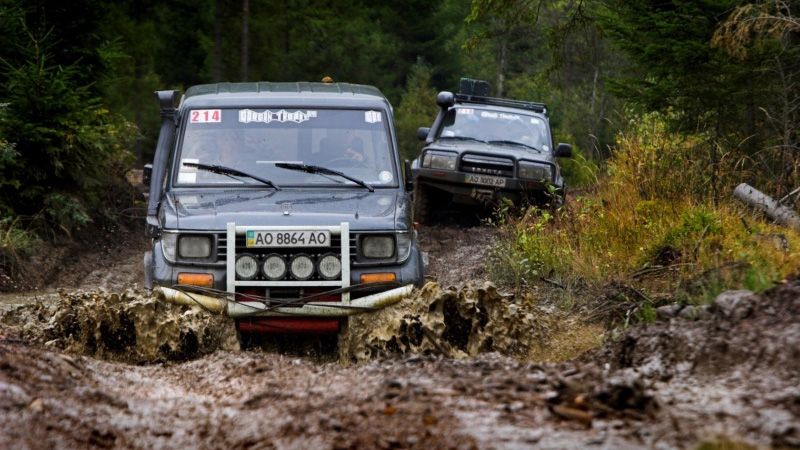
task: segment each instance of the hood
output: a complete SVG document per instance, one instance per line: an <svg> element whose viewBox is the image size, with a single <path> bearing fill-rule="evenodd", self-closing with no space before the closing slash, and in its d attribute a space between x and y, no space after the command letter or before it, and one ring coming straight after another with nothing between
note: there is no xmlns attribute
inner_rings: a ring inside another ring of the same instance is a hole
<svg viewBox="0 0 800 450"><path fill-rule="evenodd" d="M246 225L271 226L298 226L337 225L342 222L349 222L352 230L378 230L407 229L408 224L404 214L396 214L397 210L405 211L403 195L396 190L378 190L374 192L350 190L295 189L287 188L279 191L256 189L216 189L210 189L174 192L167 193L163 207L163 226L168 229L197 230L225 230L228 222Z"/></svg>
<svg viewBox="0 0 800 450"><path fill-rule="evenodd" d="M544 151L540 153L520 147L511 145L486 144L480 142L437 140L428 146L427 149L436 150L453 151L461 154L468 153L476 153L500 156L508 156L518 160L524 160L554 162L554 157L551 151Z"/></svg>

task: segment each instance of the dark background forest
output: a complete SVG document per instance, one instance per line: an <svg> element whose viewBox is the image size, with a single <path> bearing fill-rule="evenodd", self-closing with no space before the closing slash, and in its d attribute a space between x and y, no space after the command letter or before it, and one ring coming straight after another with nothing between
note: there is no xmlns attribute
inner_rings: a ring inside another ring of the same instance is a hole
<svg viewBox="0 0 800 450"><path fill-rule="evenodd" d="M575 144L577 157L562 164L572 187L595 189L604 180L627 180L637 187L640 198L688 198L697 203L717 204L737 182L749 182L780 198L800 184L800 135L800 27L796 1L501 0L383 1L246 0L100 1L0 0L0 228L4 249L20 247L32 236L65 233L118 214L126 171L151 159L160 117L152 91L220 81L317 81L328 75L341 82L372 84L380 88L394 105L402 155L411 159L420 151L414 130L431 123L436 90L455 89L460 76L487 79L496 95L545 102L549 108L557 140Z"/></svg>

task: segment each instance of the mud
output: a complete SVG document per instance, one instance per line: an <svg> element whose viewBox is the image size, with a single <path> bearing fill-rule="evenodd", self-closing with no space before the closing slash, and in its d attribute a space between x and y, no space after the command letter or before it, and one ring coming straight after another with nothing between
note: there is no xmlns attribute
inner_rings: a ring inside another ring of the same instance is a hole
<svg viewBox="0 0 800 450"><path fill-rule="evenodd" d="M486 263L490 251L499 234L498 230L494 227L477 225L469 227L461 226L451 224L446 226L431 227L427 226L421 227L418 234L420 249L428 254L427 278L438 282L441 286L446 287L454 286L459 287L469 280L484 280L486 273Z"/></svg>
<svg viewBox="0 0 800 450"><path fill-rule="evenodd" d="M608 361L611 371L619 373L635 373L652 382L652 387L664 405L668 405L672 418L680 423L694 424L692 432L708 435L735 436L745 441L782 448L800 448L800 316L800 280L771 289L759 295L738 291L723 293L711 305L682 311L679 316L648 327L638 327L614 343L587 357L587 361Z"/></svg>
<svg viewBox="0 0 800 450"><path fill-rule="evenodd" d="M491 352L495 352L527 361L551 361L563 359L558 356L564 353L574 356L601 343L604 331L600 326L582 323L578 317L569 317L564 313L539 305L535 297L514 298L513 294L500 292L491 282L478 283L470 282L458 288L441 289L437 283L428 283L412 297L398 304L372 314L350 317L347 338L340 344L340 354L344 360L364 361L379 356L413 354L436 354L452 358L463 358ZM567 333L581 333L578 339L560 340L562 344L568 342L571 348L566 349L554 342Z"/></svg>
<svg viewBox="0 0 800 450"><path fill-rule="evenodd" d="M235 329L231 321L218 316L213 316L196 309L181 307L160 302L143 292L131 289L120 293L110 293L99 291L61 293L57 300L50 298L10 310L0 318L5 334L19 337L25 341L77 354L130 363L150 363L171 360L184 360L212 352L218 349L238 349Z"/></svg>
<svg viewBox="0 0 800 450"><path fill-rule="evenodd" d="M761 295L740 297L735 308L715 306L696 319L680 317L634 329L604 347L577 360L555 364L528 363L494 353L460 359L431 355L384 356L364 363L344 365L257 351L241 352L218 351L188 362L133 366L70 355L18 342L0 342L0 448L150 448L155 447L244 448L695 448L700 442L726 440L762 447L792 447L800 445L798 371L800 283L778 287Z"/></svg>

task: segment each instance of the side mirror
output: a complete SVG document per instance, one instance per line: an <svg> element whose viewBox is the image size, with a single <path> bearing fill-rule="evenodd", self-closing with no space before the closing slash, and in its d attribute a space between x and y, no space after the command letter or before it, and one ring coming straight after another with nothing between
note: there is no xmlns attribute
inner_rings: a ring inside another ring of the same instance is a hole
<svg viewBox="0 0 800 450"><path fill-rule="evenodd" d="M565 143L559 143L556 148L554 157L563 157L567 158L572 157L572 145Z"/></svg>
<svg viewBox="0 0 800 450"><path fill-rule="evenodd" d="M442 91L438 93L436 101L438 105L442 108L447 108L451 106L455 103L455 97L453 93L448 91Z"/></svg>
<svg viewBox="0 0 800 450"><path fill-rule="evenodd" d="M421 141L425 141L430 131L430 127L421 127L417 129L417 139Z"/></svg>
<svg viewBox="0 0 800 450"><path fill-rule="evenodd" d="M152 174L153 167L152 164L145 164L143 168L142 179L142 184L149 187L151 182Z"/></svg>
<svg viewBox="0 0 800 450"><path fill-rule="evenodd" d="M404 177L405 189L409 192L413 190L413 182L411 166L410 162L407 158L404 162Z"/></svg>

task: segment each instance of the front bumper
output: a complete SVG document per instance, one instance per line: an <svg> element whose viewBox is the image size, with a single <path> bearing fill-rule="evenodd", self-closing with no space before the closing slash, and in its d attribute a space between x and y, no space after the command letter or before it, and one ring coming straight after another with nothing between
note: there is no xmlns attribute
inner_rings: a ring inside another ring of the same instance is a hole
<svg viewBox="0 0 800 450"><path fill-rule="evenodd" d="M526 180L513 177L503 177L506 181L504 187L498 187L469 183L466 178L471 174L465 172L422 168L417 168L414 173L414 182L423 184L450 193L456 202L463 203L481 203L489 199L507 198L515 202L528 199L550 196L548 182ZM561 186L555 185L556 189L560 190Z"/></svg>
<svg viewBox="0 0 800 450"><path fill-rule="evenodd" d="M254 302L231 301L227 298L214 297L198 293L186 293L180 290L163 287L157 287L154 291L155 295L161 300L177 304L191 306L199 305L208 312L214 314L223 314L233 318L265 317L276 316L315 317L331 317L340 318L390 306L411 295L413 288L411 284L382 292L355 299L345 307L329 303L310 302L300 307L268 307L262 303Z"/></svg>

